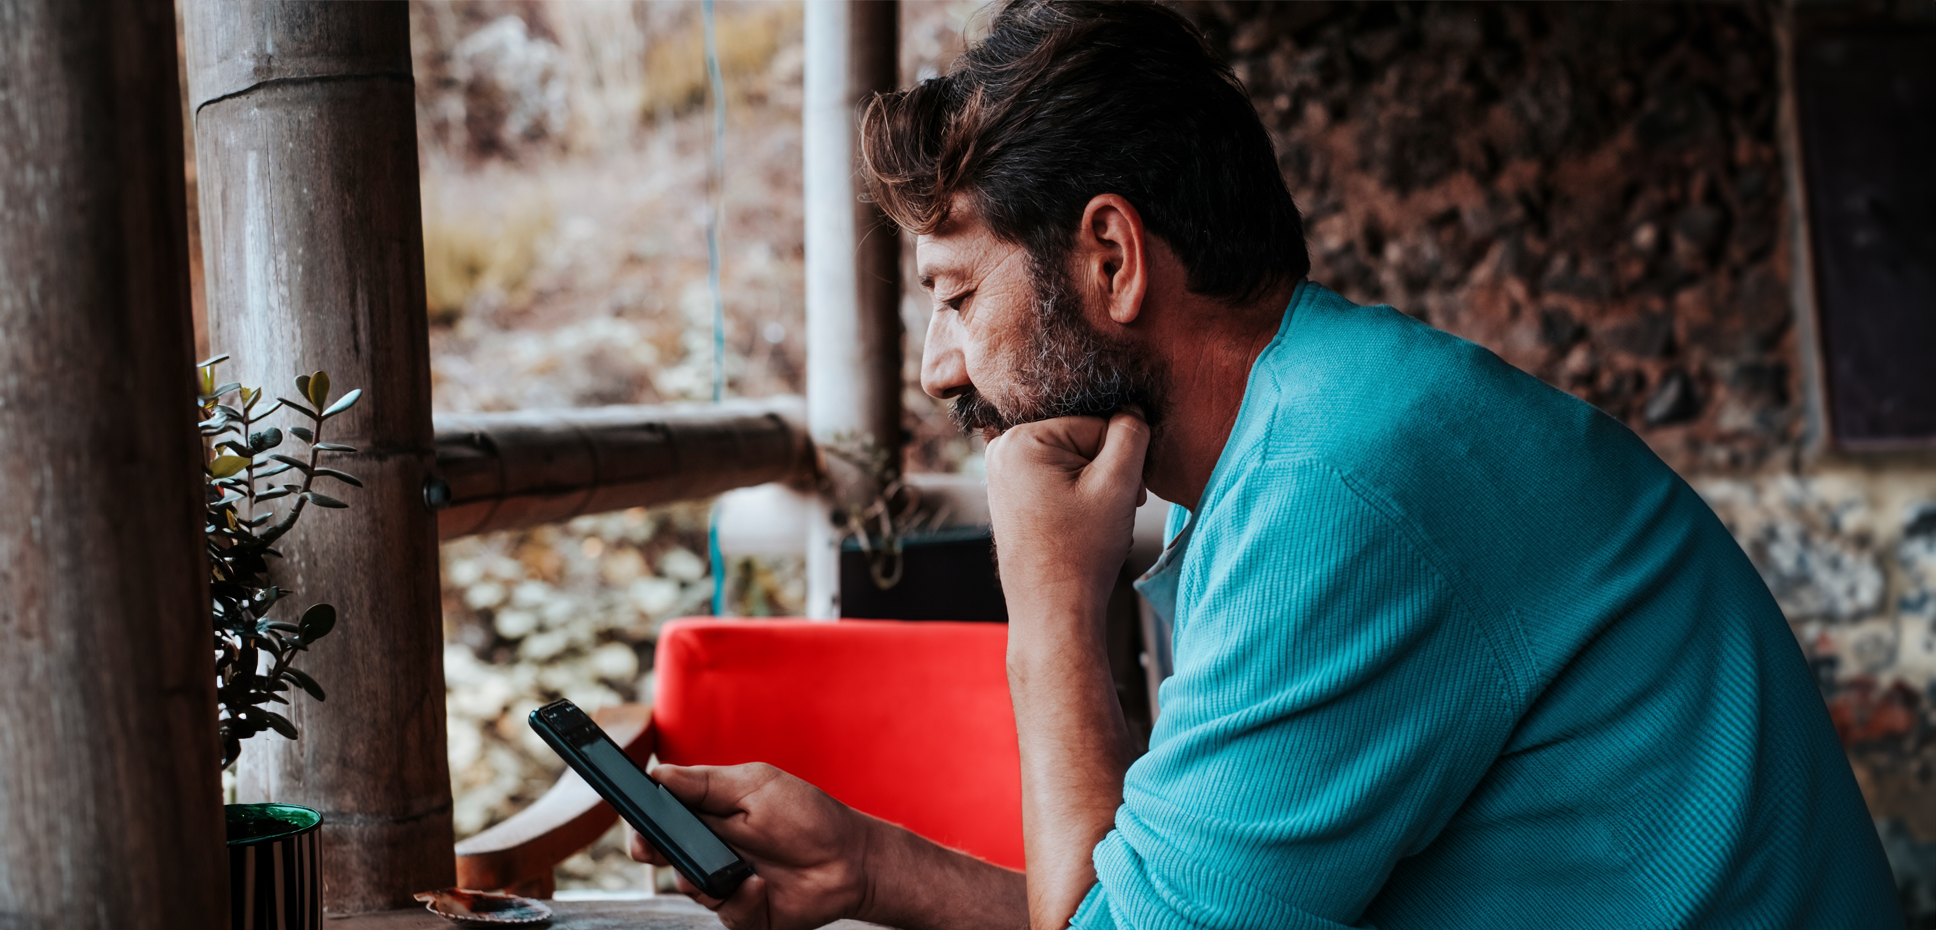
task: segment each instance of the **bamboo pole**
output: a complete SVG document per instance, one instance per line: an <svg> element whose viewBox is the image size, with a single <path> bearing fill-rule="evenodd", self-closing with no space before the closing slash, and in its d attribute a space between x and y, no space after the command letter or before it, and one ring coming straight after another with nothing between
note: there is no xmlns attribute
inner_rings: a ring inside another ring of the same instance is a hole
<svg viewBox="0 0 1936 930"><path fill-rule="evenodd" d="M822 448L877 449L892 473L898 474L903 459L900 237L872 204L860 201L856 187L858 111L867 97L897 86L898 3L841 0L807 5L805 16L806 65L803 110L804 197L806 206L807 401L809 430ZM810 521L807 545L808 615L822 619L839 616L839 534L832 519ZM840 481L826 503L831 510L853 502L851 496L870 493L873 481Z"/></svg>
<svg viewBox="0 0 1936 930"><path fill-rule="evenodd" d="M165 3L14 0L0 6L0 421L0 721L0 926L110 930L225 927L226 885L206 567L201 553L200 471L194 427L180 116L172 12Z"/></svg>
<svg viewBox="0 0 1936 930"><path fill-rule="evenodd" d="M341 617L337 632L304 655L305 668L328 690L327 703L297 700L290 710L301 739L257 738L246 747L238 770L240 799L298 803L323 811L324 906L335 915L411 905L410 893L454 883L435 522L423 499L433 460L417 156L406 6L403 2L337 3L302 0L186 0L188 72L195 125L211 348L236 356L224 375L287 397L296 373L327 369L338 392L361 387L364 399L332 423L329 439L362 449L339 462L368 486L347 495L351 509L314 513L279 546L286 555L273 571L300 604L332 602Z"/></svg>
<svg viewBox="0 0 1936 930"><path fill-rule="evenodd" d="M571 410L437 415L437 465L443 484L436 489L440 538L566 521L579 515L707 497L728 490L767 482L812 483L814 460L797 397L684 406L622 406Z"/></svg>

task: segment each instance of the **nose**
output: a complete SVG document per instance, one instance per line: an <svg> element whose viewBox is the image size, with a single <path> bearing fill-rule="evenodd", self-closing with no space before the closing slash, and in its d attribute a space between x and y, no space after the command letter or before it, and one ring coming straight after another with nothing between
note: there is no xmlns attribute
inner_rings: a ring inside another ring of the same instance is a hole
<svg viewBox="0 0 1936 930"><path fill-rule="evenodd" d="M953 397L972 386L967 371L962 344L963 340L958 313L939 310L931 317L924 345L921 373L922 389L931 396L942 399Z"/></svg>

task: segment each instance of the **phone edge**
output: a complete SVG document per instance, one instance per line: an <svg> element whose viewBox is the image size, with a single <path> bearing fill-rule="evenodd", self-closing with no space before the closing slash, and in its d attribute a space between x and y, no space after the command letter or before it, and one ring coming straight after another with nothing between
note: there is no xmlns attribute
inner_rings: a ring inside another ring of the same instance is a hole
<svg viewBox="0 0 1936 930"><path fill-rule="evenodd" d="M721 884L736 868L730 864L711 874L695 879L698 870L692 857L622 791L585 758L577 747L570 744L533 710L527 721L553 751L634 829L648 836L652 843L686 879L709 896L720 899L730 895L745 878L753 873L751 865L738 851L721 841L733 853L742 872L721 895ZM641 768L641 772L654 784L659 783ZM626 759L636 765L636 760Z"/></svg>

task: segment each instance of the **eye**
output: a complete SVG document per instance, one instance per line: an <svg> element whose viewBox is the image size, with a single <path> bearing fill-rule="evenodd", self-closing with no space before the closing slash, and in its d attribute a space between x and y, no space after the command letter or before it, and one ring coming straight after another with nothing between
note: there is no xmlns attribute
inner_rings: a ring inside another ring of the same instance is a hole
<svg viewBox="0 0 1936 930"><path fill-rule="evenodd" d="M972 290L962 292L950 298L937 300L937 304L941 309L959 312L968 298L974 294Z"/></svg>

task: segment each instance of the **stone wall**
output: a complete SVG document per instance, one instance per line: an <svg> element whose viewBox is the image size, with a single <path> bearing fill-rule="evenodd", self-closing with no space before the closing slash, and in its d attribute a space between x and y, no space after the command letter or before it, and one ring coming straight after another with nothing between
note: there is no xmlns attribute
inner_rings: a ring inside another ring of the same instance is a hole
<svg viewBox="0 0 1936 930"><path fill-rule="evenodd" d="M1284 172L1306 218L1314 278L1361 302L1387 304L1491 348L1509 362L1593 403L1633 428L1716 508L1768 582L1811 660L1894 863L1916 926L1936 917L1936 714L1936 459L1926 454L1850 457L1816 447L1802 378L1808 316L1796 308L1780 30L1809 27L1809 15L1766 4L1289 4L1183 3L1232 63L1276 139Z"/></svg>
<svg viewBox="0 0 1936 930"><path fill-rule="evenodd" d="M1633 427L1680 469L1754 467L1793 450L1799 427L1777 123L1777 50L1765 9L1731 5L1434 5L1214 4L1203 9L1202 21L1233 62L1278 141L1283 168L1306 219L1315 278L1362 302L1385 303L1493 348L1505 359L1589 400Z"/></svg>

